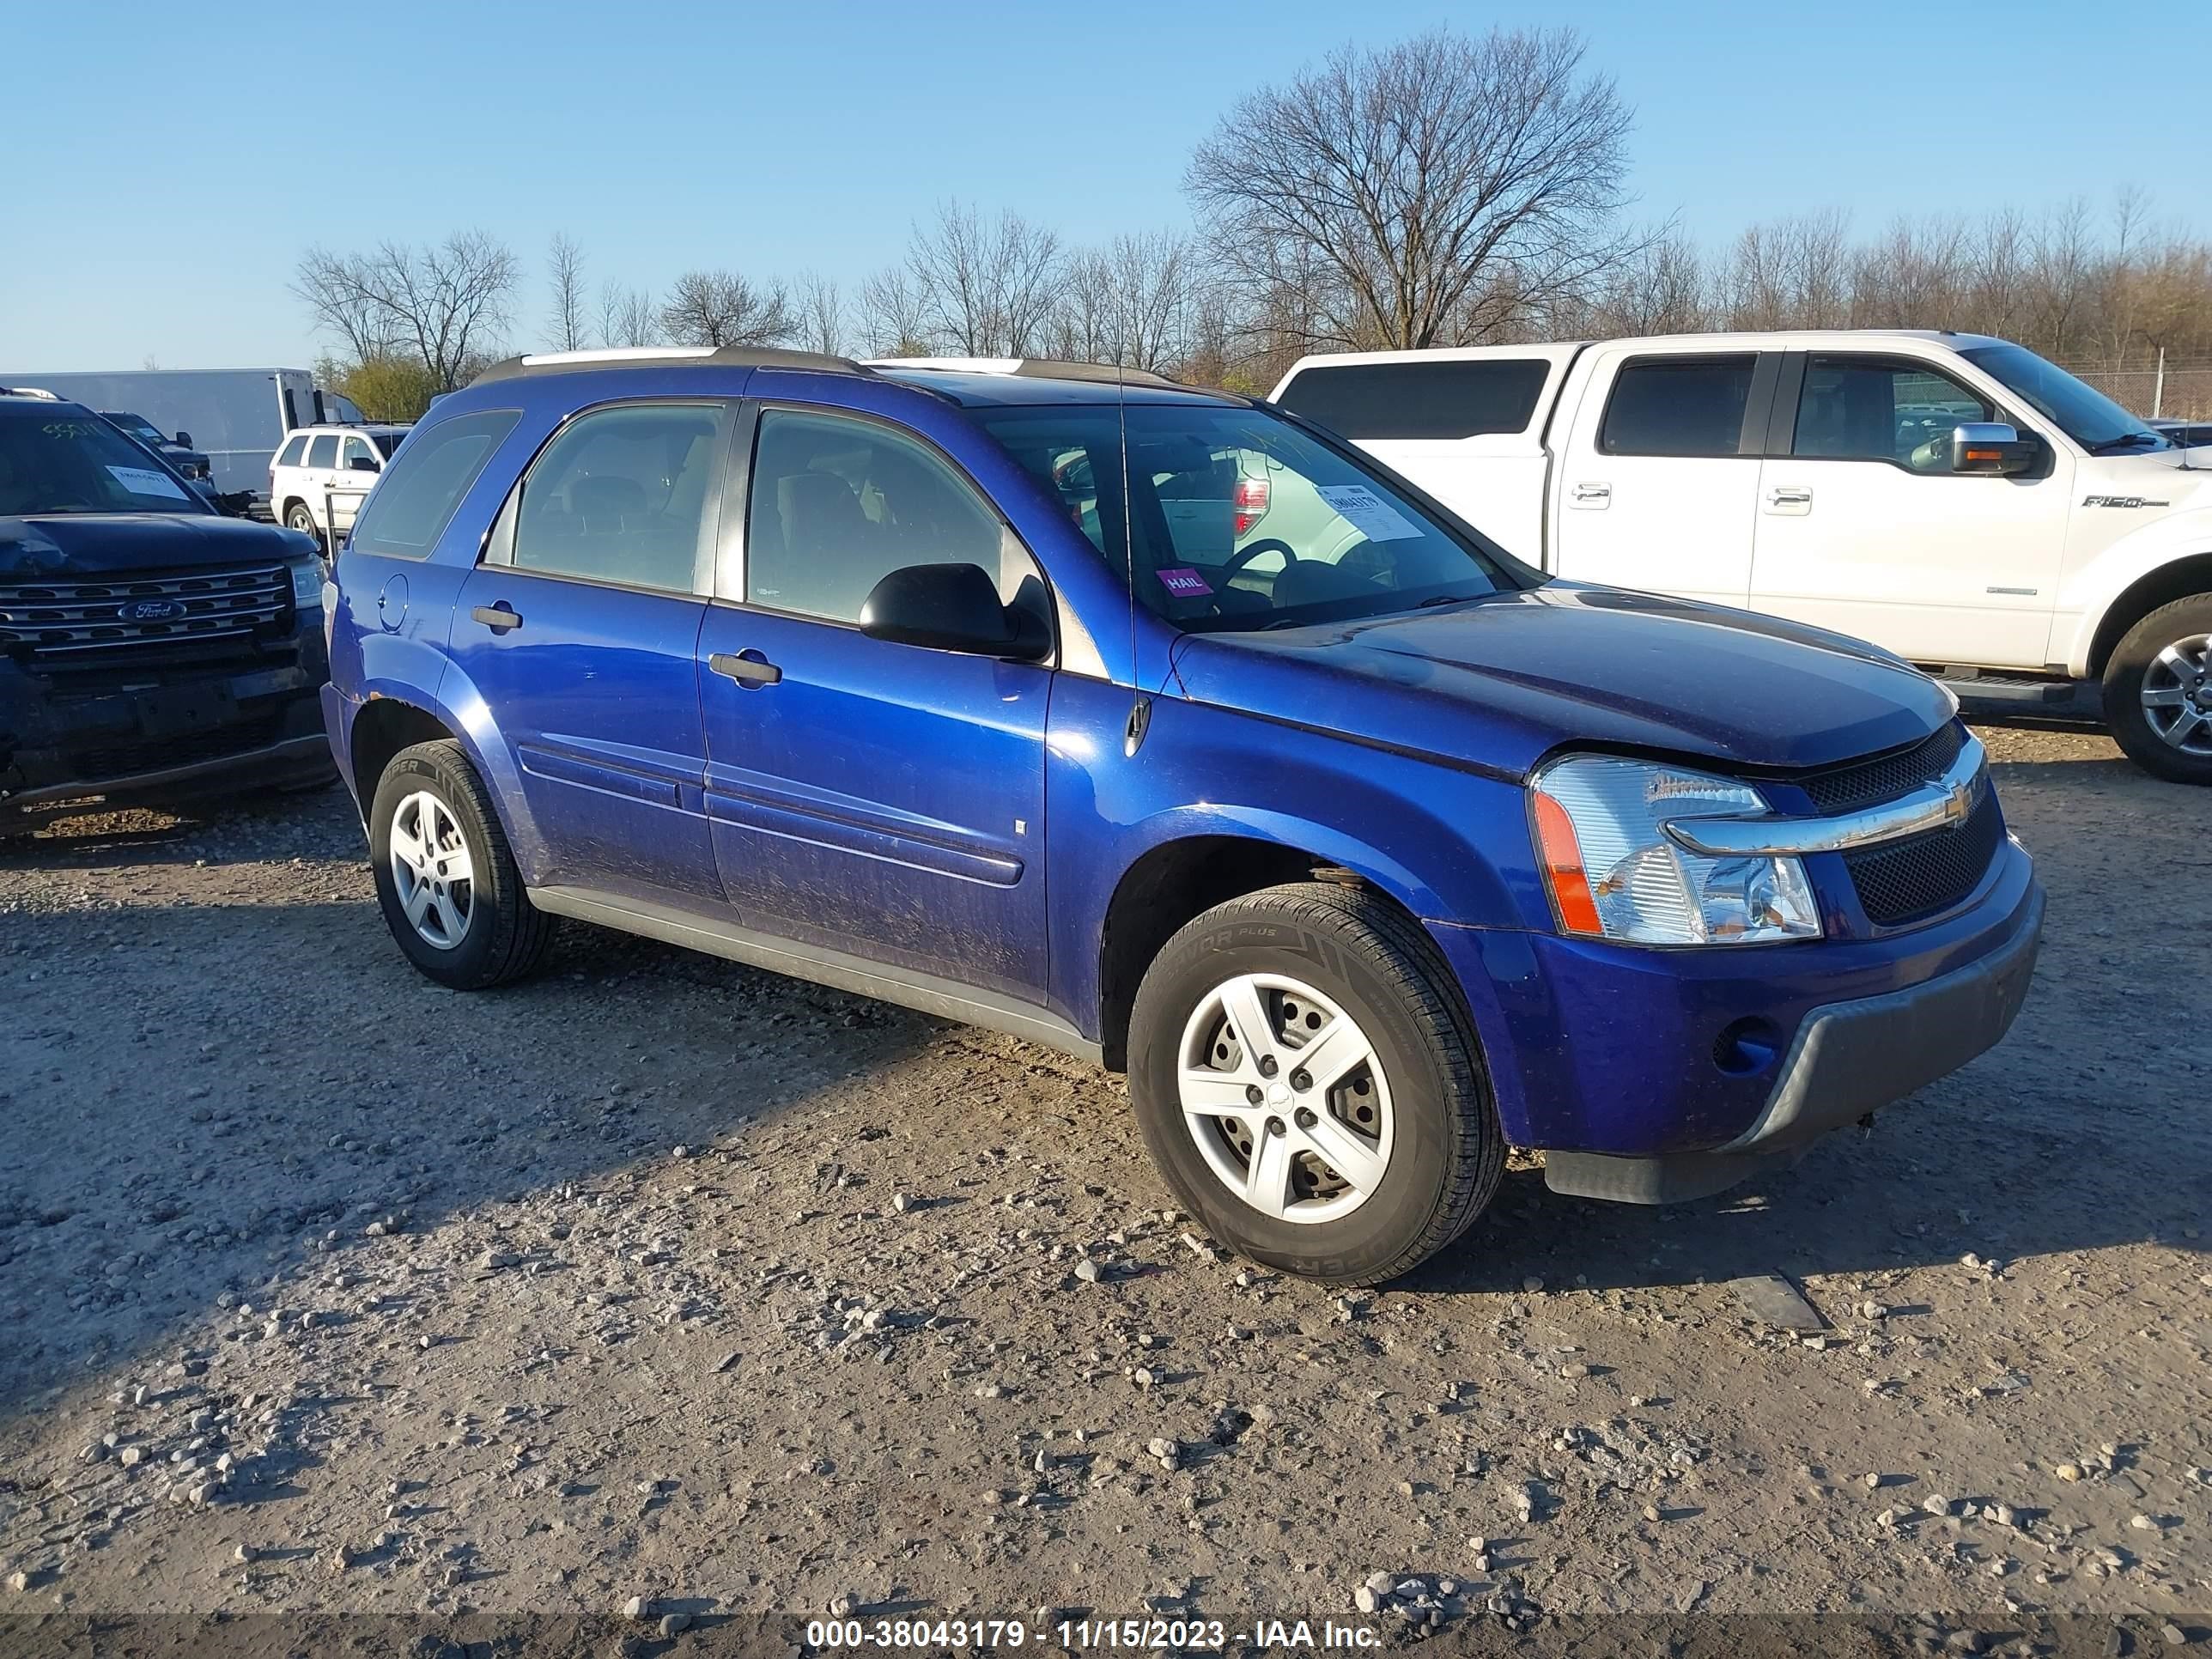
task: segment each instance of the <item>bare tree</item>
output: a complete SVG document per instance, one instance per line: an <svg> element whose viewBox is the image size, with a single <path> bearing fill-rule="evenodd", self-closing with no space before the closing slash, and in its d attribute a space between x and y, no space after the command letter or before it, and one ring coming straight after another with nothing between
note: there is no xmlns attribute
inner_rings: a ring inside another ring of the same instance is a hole
<svg viewBox="0 0 2212 1659"><path fill-rule="evenodd" d="M905 268L894 265L864 280L859 292L860 325L869 355L877 356L914 356L927 355L932 349L925 302Z"/></svg>
<svg viewBox="0 0 2212 1659"><path fill-rule="evenodd" d="M672 343L714 347L770 344L786 341L795 331L787 295L781 284L757 284L735 271L696 270L678 276L661 306L659 322Z"/></svg>
<svg viewBox="0 0 2212 1659"><path fill-rule="evenodd" d="M580 246L565 233L556 233L550 240L548 254L548 276L552 301L551 336L558 350L571 351L584 348L588 343L585 316L584 258Z"/></svg>
<svg viewBox="0 0 2212 1659"><path fill-rule="evenodd" d="M915 228L906 264L926 329L959 355L982 356L1035 356L1046 339L1065 277L1057 234L1008 210L988 222L975 210L956 201L941 205L933 226Z"/></svg>
<svg viewBox="0 0 2212 1659"><path fill-rule="evenodd" d="M1333 279L1313 321L1315 343L1420 349L1497 332L1518 310L1591 282L1633 250L1613 228L1623 197L1631 116L1608 78L1583 72L1584 43L1573 31L1502 32L1473 40L1447 28L1378 51L1339 50L1319 68L1243 99L1194 154L1185 185L1215 233L1216 256L1254 293L1282 287L1309 254L1318 253Z"/></svg>
<svg viewBox="0 0 2212 1659"><path fill-rule="evenodd" d="M508 319L508 309L520 270L512 250L483 232L456 232L438 243L416 246L388 240L369 252L338 256L316 247L302 256L293 290L308 303L321 326L342 338L358 361L396 354L420 362L441 391L455 388L481 364Z"/></svg>
<svg viewBox="0 0 2212 1659"><path fill-rule="evenodd" d="M661 337L657 309L649 292L611 283L602 286L599 305L598 334L600 345L613 348L649 346L659 343Z"/></svg>
<svg viewBox="0 0 2212 1659"><path fill-rule="evenodd" d="M844 355L845 310L841 289L836 282L815 270L803 271L797 282L798 336L805 348L831 356Z"/></svg>

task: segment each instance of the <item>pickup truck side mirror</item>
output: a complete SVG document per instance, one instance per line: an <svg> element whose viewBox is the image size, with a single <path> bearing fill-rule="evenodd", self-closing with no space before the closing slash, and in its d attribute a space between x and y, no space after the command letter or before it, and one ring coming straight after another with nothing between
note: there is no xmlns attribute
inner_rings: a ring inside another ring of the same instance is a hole
<svg viewBox="0 0 2212 1659"><path fill-rule="evenodd" d="M859 617L860 631L872 638L934 648L1020 660L1034 660L1042 656L1049 644L1045 629L1018 608L1001 604L994 580L978 566L963 562L911 566L889 573L876 584L864 601Z"/></svg>
<svg viewBox="0 0 2212 1659"><path fill-rule="evenodd" d="M179 446L188 449L193 447L190 433L180 428L175 434L175 441Z"/></svg>
<svg viewBox="0 0 2212 1659"><path fill-rule="evenodd" d="M2039 448L2033 439L2022 439L2014 426L2001 422L1964 422L1953 428L1950 447L1951 471L1960 475L2013 476L2030 471L2037 462Z"/></svg>

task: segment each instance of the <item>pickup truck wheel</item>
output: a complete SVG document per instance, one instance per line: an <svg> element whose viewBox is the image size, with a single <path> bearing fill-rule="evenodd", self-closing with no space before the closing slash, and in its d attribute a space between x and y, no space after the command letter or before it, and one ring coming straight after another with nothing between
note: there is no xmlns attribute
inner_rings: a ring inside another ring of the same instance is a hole
<svg viewBox="0 0 2212 1659"><path fill-rule="evenodd" d="M2122 749L2140 766L2159 776L2179 782L2212 786L2212 594L2198 594L2171 603L2147 615L2124 636L2112 653L2103 678L2103 702L2107 721Z"/></svg>
<svg viewBox="0 0 2212 1659"><path fill-rule="evenodd" d="M380 907L403 952L424 975L456 989L483 989L524 977L540 963L550 942L554 920L532 905L489 795L458 742L442 739L404 749L385 768L369 814L372 866Z"/></svg>
<svg viewBox="0 0 2212 1659"><path fill-rule="evenodd" d="M1140 986L1130 1027L1131 1087L1139 1125L1153 1158L1185 1206L1218 1238L1261 1262L1334 1284L1374 1284L1401 1275L1454 1241L1491 1200L1502 1171L1504 1149L1480 1048L1447 968L1419 927L1376 896L1334 884L1297 884L1267 889L1217 907L1188 923L1163 949Z"/></svg>

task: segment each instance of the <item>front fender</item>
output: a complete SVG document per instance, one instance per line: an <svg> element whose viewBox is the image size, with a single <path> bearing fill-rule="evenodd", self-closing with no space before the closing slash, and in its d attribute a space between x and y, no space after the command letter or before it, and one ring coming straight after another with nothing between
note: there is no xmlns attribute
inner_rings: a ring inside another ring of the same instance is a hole
<svg viewBox="0 0 2212 1659"><path fill-rule="evenodd" d="M2100 627L2115 603L2130 588L2160 568L2191 556L2212 554L2212 505L2190 507L2144 525L2110 544L2078 571L2069 572L2061 586L2051 643L2053 660L2063 659L2076 678L2088 676Z"/></svg>
<svg viewBox="0 0 2212 1659"><path fill-rule="evenodd" d="M1128 689L1062 675L1053 691L1048 756L1048 878L1052 911L1051 1003L1090 1035L1100 1011L1099 939L1121 879L1149 854L1176 841L1227 835L1291 848L1352 872L1422 920L1486 927L1549 928L1551 915L1534 866L1523 793L1517 784L1416 757L1169 696L1152 698L1144 740L1132 757L1123 738L1133 701Z"/></svg>

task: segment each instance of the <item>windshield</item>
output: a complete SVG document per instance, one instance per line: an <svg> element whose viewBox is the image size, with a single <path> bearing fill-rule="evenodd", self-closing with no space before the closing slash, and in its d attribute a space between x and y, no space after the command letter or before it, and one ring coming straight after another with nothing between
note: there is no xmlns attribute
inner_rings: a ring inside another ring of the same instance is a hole
<svg viewBox="0 0 2212 1659"><path fill-rule="evenodd" d="M404 430L396 432L380 432L370 434L373 441L382 455L387 459L391 457L407 434Z"/></svg>
<svg viewBox="0 0 2212 1659"><path fill-rule="evenodd" d="M143 417L126 413L103 413L102 417L137 438L150 443L160 444L167 441L162 434Z"/></svg>
<svg viewBox="0 0 2212 1659"><path fill-rule="evenodd" d="M171 471L103 421L84 413L11 412L0 415L0 515L82 513L154 512L198 514L211 511Z"/></svg>
<svg viewBox="0 0 2212 1659"><path fill-rule="evenodd" d="M2167 446L2144 422L2073 375L2026 349L2011 343L1963 349L1962 356L1990 374L2062 429L2073 441L2094 453L2106 447L2160 448Z"/></svg>
<svg viewBox="0 0 2212 1659"><path fill-rule="evenodd" d="M1352 459L1276 416L1255 409L1196 404L1138 404L1127 408L1129 514L1122 511L1121 410L1109 404L979 410L976 419L1048 489L1115 569L1124 566L1124 523L1136 595L1148 608L1188 631L1251 630L1382 615L1524 586L1528 575L1481 547L1468 530L1431 514Z"/></svg>

